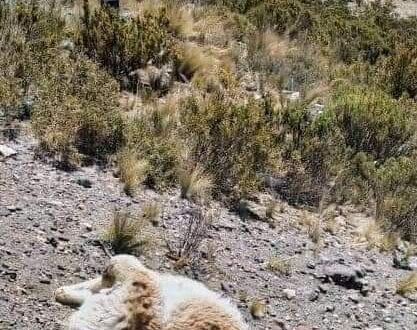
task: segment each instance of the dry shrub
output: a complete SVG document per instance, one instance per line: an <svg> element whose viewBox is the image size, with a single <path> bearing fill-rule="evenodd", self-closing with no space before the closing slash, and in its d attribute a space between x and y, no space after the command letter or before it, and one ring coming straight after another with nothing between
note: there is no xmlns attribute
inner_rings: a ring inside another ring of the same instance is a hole
<svg viewBox="0 0 417 330"><path fill-rule="evenodd" d="M114 80L105 72L100 70L97 65L88 60L81 58L69 58L52 52L49 57L44 59L48 62L48 67L42 68L45 72L44 78L38 82L38 91L37 100L34 104L32 118L33 129L39 139L44 150L52 155L57 155L65 159L70 159L75 156L82 155L104 159L106 155L113 153L118 149L123 142L123 123L118 108L118 87ZM65 81L62 77L66 77Z"/></svg>
<svg viewBox="0 0 417 330"><path fill-rule="evenodd" d="M194 261L199 254L199 248L201 244L206 238L215 215L213 211L206 211L199 208L194 208L189 211L184 220L186 222L181 229L179 240L175 243L171 243L167 240L166 240L171 257L172 257L180 263L189 263Z"/></svg>
<svg viewBox="0 0 417 330"><path fill-rule="evenodd" d="M269 106L261 101L250 100L247 104L242 104L238 101L231 100L226 96L218 92L205 97L194 96L187 99L184 103L181 110L181 134L190 149L189 155L192 162L200 165L213 179L217 196L224 195L230 200L240 198L259 188L260 182L259 174L274 170L276 166L277 154L272 124L269 117Z"/></svg>
<svg viewBox="0 0 417 330"><path fill-rule="evenodd" d="M179 46L176 52L175 64L176 72L177 76L183 81L188 82L192 79L195 74L199 72L207 72L208 68L212 65L212 60L204 53L202 48L197 46L190 43L186 43Z"/></svg>
<svg viewBox="0 0 417 330"><path fill-rule="evenodd" d="M168 62L172 55L172 38L169 29L169 21L165 9L158 10L154 12L148 12L141 16L134 17L130 19L125 19L114 10L109 8L100 8L91 12L85 4L82 20L78 33L79 37L78 42L85 50L88 56L99 62L121 81L128 78L130 73L145 66L150 62L157 66L163 65ZM132 78L127 87L134 88L136 87Z"/></svg>
<svg viewBox="0 0 417 330"><path fill-rule="evenodd" d="M382 251L391 251L396 248L399 241L400 237L399 233L395 231L386 231L383 225L372 219L359 229L359 238L361 241L365 241L369 249L376 248Z"/></svg>

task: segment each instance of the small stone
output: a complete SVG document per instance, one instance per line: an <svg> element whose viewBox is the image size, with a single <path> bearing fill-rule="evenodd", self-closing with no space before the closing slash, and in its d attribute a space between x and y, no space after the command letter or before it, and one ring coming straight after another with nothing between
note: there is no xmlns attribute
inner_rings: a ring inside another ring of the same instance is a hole
<svg viewBox="0 0 417 330"><path fill-rule="evenodd" d="M292 289L284 289L283 292L284 296L289 300L291 300L295 298L296 296L296 291Z"/></svg>
<svg viewBox="0 0 417 330"><path fill-rule="evenodd" d="M325 311L328 312L334 312L335 308L336 307L332 305L328 305L325 307Z"/></svg>
<svg viewBox="0 0 417 330"><path fill-rule="evenodd" d="M92 186L92 182L88 178L81 177L77 178L76 183L85 188L91 188Z"/></svg>
<svg viewBox="0 0 417 330"><path fill-rule="evenodd" d="M359 295L354 293L354 294L349 295L349 299L353 302L357 304L358 303L360 302L360 298Z"/></svg>
<svg viewBox="0 0 417 330"><path fill-rule="evenodd" d="M5 158L7 158L15 155L18 153L13 149L12 148L5 146L7 145L0 145L0 155L1 155Z"/></svg>

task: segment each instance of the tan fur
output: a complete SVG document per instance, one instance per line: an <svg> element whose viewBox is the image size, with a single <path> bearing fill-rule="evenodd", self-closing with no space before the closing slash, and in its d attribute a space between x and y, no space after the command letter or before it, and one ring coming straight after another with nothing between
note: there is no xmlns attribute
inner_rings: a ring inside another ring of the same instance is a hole
<svg viewBox="0 0 417 330"><path fill-rule="evenodd" d="M128 326L128 330L155 330L162 329L162 322L159 316L159 302L157 298L158 293L156 288L151 279L147 274L139 273L131 284L131 288L129 292L129 296L127 300Z"/></svg>
<svg viewBox="0 0 417 330"><path fill-rule="evenodd" d="M78 305L81 309L72 315L69 321L69 330L249 330L236 307L227 300L198 282L179 276L158 273L147 268L135 258L130 256L115 256L99 278L81 283L60 288L56 292L56 300L64 304Z"/></svg>
<svg viewBox="0 0 417 330"><path fill-rule="evenodd" d="M231 319L229 315L216 306L199 301L191 301L179 308L174 314L169 323L165 326L164 330L185 330L183 329L192 330L240 330L234 323L233 319Z"/></svg>

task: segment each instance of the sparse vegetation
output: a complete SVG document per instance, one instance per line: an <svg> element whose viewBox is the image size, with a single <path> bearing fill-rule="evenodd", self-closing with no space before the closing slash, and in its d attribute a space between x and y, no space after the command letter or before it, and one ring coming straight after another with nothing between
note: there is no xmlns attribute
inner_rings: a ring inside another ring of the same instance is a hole
<svg viewBox="0 0 417 330"><path fill-rule="evenodd" d="M103 235L103 240L108 243L115 254L134 254L139 253L146 243L146 239L141 236L141 229L143 228L144 222L139 218L132 217L129 213L118 211L114 213L112 221L108 229Z"/></svg>
<svg viewBox="0 0 417 330"><path fill-rule="evenodd" d="M281 273L279 274L289 275L291 271L291 264L289 259L286 259L281 257L277 255L271 257L268 261L266 266L269 271L276 273Z"/></svg>
<svg viewBox="0 0 417 330"><path fill-rule="evenodd" d="M317 207L329 183L334 182L330 193L332 202L351 202L376 206L378 220L385 231L400 232L404 238L416 237L415 214L415 180L412 165L415 161L416 69L417 32L414 18L397 18L391 4L383 2L362 3L359 10L354 10L344 1L314 2L303 0L231 1L209 0L190 6L171 1L130 3L129 15L122 15L115 10L77 1L70 17L62 15L62 8L53 1L40 5L37 1L0 2L0 116L9 120L30 119L42 152L69 168L97 161L103 163L116 156L120 177L128 194L132 194L141 182L159 190L180 184L182 197L196 201L214 197L234 207L239 200L263 189L261 177L267 174L282 181L279 193L292 204L308 204ZM121 90L134 92L136 114L123 115L119 103ZM334 221L323 221L323 231L336 232ZM273 218L276 211L272 203L266 209L266 218ZM310 226L311 239L316 240L319 226ZM178 84L188 93L178 93ZM170 98L165 107L157 105ZM138 71L148 75L144 81Z"/></svg>
<svg viewBox="0 0 417 330"><path fill-rule="evenodd" d="M415 271L405 276L397 282L396 289L396 293L402 295L415 291L417 288L417 272Z"/></svg>
<svg viewBox="0 0 417 330"><path fill-rule="evenodd" d="M177 263L182 265L193 262L195 258L199 256L199 247L205 238L214 219L213 211L205 211L201 209L193 208L189 213L185 219L184 219L186 223L183 224L181 230L179 240L175 242L171 242L167 239L166 241L171 257L175 259Z"/></svg>
<svg viewBox="0 0 417 330"><path fill-rule="evenodd" d="M147 171L149 167L147 160L140 160L134 151L127 149L120 151L118 158L117 164L118 164L120 180L124 183L124 191L129 195L133 195L139 184L145 181L147 175Z"/></svg>
<svg viewBox="0 0 417 330"><path fill-rule="evenodd" d="M161 206L159 202L155 201L151 201L144 204L142 208L142 213L141 217L145 222L149 222L156 227L159 223L159 219L161 215Z"/></svg>
<svg viewBox="0 0 417 330"><path fill-rule="evenodd" d="M181 197L192 200L206 200L210 197L212 186L211 180L209 176L205 175L203 171L199 168L195 168L190 171L184 170L180 170L179 177L179 182L181 189Z"/></svg>
<svg viewBox="0 0 417 330"><path fill-rule="evenodd" d="M253 317L258 319L263 317L265 315L266 309L266 305L263 301L259 300L254 300L250 305L250 312Z"/></svg>

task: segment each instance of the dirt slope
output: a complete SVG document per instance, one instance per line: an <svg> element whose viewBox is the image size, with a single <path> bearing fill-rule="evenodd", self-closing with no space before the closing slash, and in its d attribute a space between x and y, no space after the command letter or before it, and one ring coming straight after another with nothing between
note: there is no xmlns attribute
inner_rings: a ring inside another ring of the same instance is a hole
<svg viewBox="0 0 417 330"><path fill-rule="evenodd" d="M393 268L392 253L380 253L354 241L356 227L370 219L348 207L339 208L337 217L338 229L336 235L325 233L320 247L315 246L299 223L306 216L305 212L286 206L277 219L277 226L273 229L265 222L242 219L222 209L211 230L200 259L194 267L186 267L179 271L206 283L211 287L233 297L239 305L254 329L375 329L393 330L417 328L417 296L411 294L407 299L394 294L396 281L411 271ZM35 141L25 133L16 142L0 141L16 151L16 155L5 159L0 156L0 329L64 329L65 319L72 310L53 301L53 291L62 284L71 283L93 276L100 271L107 258L97 241L114 208L138 211L145 201L159 200L163 207L163 225L151 230L155 238L143 258L148 266L166 271L174 271L172 262L165 257L166 250L160 238L165 235L174 241L190 204L180 199L176 190L161 196L144 188L135 199L129 198L122 191L121 186L110 170L106 171L93 167L70 173L61 171L46 163L34 158ZM268 269L273 256L290 260L290 275L285 275ZM248 308L254 300L266 301L266 315L256 321L249 315ZM79 185L80 178L91 181L91 189ZM339 280L342 275L348 276L348 281Z"/></svg>

